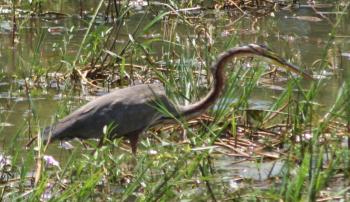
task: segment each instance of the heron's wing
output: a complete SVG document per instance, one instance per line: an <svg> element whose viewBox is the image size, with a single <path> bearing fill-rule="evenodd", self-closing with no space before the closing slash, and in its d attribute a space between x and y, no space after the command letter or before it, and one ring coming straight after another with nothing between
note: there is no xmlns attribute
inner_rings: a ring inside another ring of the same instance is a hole
<svg viewBox="0 0 350 202"><path fill-rule="evenodd" d="M142 131L152 124L156 119L160 117L160 114L154 105L154 100L161 100L168 102L163 88L158 85L141 85L114 91L106 95L100 97L88 103L75 111L60 121L52 127L52 137L56 139L62 139L78 137L79 138L95 138L100 137L104 126L112 124L116 126L112 133L115 133L119 136L123 136L136 131Z"/></svg>

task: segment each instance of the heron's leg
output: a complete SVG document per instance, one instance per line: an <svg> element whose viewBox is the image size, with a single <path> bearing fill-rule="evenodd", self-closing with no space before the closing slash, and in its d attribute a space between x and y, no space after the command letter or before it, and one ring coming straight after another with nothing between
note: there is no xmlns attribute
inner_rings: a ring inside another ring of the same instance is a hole
<svg viewBox="0 0 350 202"><path fill-rule="evenodd" d="M128 138L131 146L132 152L135 156L137 152L137 146L140 132L138 131L127 135L126 138Z"/></svg>
<svg viewBox="0 0 350 202"><path fill-rule="evenodd" d="M97 148L101 148L104 142L105 136L106 135L101 136L97 147Z"/></svg>

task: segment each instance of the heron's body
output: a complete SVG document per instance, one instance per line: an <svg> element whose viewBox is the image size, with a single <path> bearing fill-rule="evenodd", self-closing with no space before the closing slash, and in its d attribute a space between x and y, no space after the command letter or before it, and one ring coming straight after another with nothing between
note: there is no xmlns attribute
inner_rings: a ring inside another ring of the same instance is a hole
<svg viewBox="0 0 350 202"><path fill-rule="evenodd" d="M103 133L103 128L110 125L113 130L109 131L111 136L111 137L132 136L140 133L148 127L158 123L162 115L157 108L157 104L164 105L171 114L176 114L177 110L173 103L167 99L164 88L161 84L143 84L121 89L115 90L92 101L81 107L51 127L48 127L46 133L51 132L51 140L60 139L58 140L77 138L85 139L92 138L100 138ZM147 116L143 116L143 114L147 114Z"/></svg>
<svg viewBox="0 0 350 202"><path fill-rule="evenodd" d="M224 86L224 67L227 62L234 57L249 56L261 56L269 59L287 69L302 75L308 79L310 76L272 53L266 48L262 46L252 44L251 45L230 49L219 56L218 60L214 64L212 68L214 79L214 84L207 96L196 102L187 106L180 106L174 105L172 101L167 98L164 88L161 84L144 84L113 91L90 102L75 111L57 123L45 129L43 139L51 141L56 140L71 139L76 137L84 139L91 138L101 138L103 134L103 127L110 126L114 129L110 131L109 138L121 137L125 137L130 140L133 152L136 152L136 145L138 140L139 134L149 127L154 125L180 117L189 118L194 117L202 113L210 107L218 98ZM164 116L157 108L158 103L170 113L174 115L173 117Z"/></svg>

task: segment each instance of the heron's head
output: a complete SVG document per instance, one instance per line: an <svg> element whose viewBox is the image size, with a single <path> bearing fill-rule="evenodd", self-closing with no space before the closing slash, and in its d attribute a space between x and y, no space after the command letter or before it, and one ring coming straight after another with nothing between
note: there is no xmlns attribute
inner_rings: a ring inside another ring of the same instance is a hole
<svg viewBox="0 0 350 202"><path fill-rule="evenodd" d="M295 73L302 76L307 79L313 80L314 78L310 75L302 70L298 67L288 62L284 59L280 57L265 45L250 44L244 47L247 51L253 53L254 55L258 55L264 58L266 58L276 65L280 66L286 69L287 70Z"/></svg>

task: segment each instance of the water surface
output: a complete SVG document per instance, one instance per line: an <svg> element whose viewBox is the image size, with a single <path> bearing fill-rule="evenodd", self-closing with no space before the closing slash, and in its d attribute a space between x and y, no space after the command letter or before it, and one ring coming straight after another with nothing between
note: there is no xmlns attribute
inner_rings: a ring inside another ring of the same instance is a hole
<svg viewBox="0 0 350 202"><path fill-rule="evenodd" d="M30 103L26 93L26 78L34 72L38 74L45 68L52 72L58 72L62 66L62 60L73 61L85 33L95 5L94 1L84 1L83 8L78 2L60 1L61 3L46 5L42 10L53 11L66 14L63 18L51 19L43 17L34 17L30 18L25 15L17 20L20 25L16 33L15 45L13 46L11 12L0 12L0 117L0 141L3 149L15 134L20 132L20 145L28 141L30 136L36 135L37 128L50 124L63 101L73 109L85 103L86 96L95 95L80 89L73 91L66 91L61 89L69 89L70 84L63 82L58 85L53 79L48 83L43 83L32 91ZM210 10L199 11L199 15L205 18L200 20L213 34L213 46L221 50L233 38L238 39L240 45L251 43L266 44L277 53L293 63L313 73L318 79L322 79L324 86L318 94L317 100L322 106L321 111L326 111L333 103L341 85L350 75L350 30L348 10L342 11L342 7L332 4L318 9L319 14L309 6L302 2L301 6L292 10L280 10L263 17L254 18L235 11L226 10L214 12ZM259 86L251 98L251 105L264 108L273 102L272 96L280 94L281 90ZM236 175L256 179L266 179L266 170L270 170L270 162L260 165L260 171L246 171L253 163L239 165L245 168L236 173L230 168L228 169ZM137 14L128 19L122 27L122 38L118 38L118 44L123 45L128 39L128 35L143 15L144 11L141 7ZM176 19L165 19L152 28L149 35L140 36L139 40L146 40L153 37L162 36L169 27L173 26ZM180 41L190 41L197 37L195 31L189 26L185 24L176 24L176 33ZM98 18L93 27L94 30L111 26L111 22ZM162 46L158 44L153 46L159 47L154 53L155 57L161 58ZM63 150L55 148L49 152L59 157ZM219 168L228 168L218 159ZM144 23L150 22L154 16L150 14ZM192 50L184 50L184 54L191 53ZM281 167L281 162L277 162L277 167ZM325 57L325 62L319 59ZM241 168L235 165L235 170ZM341 19L337 25L337 19ZM309 82L305 82L306 87Z"/></svg>

